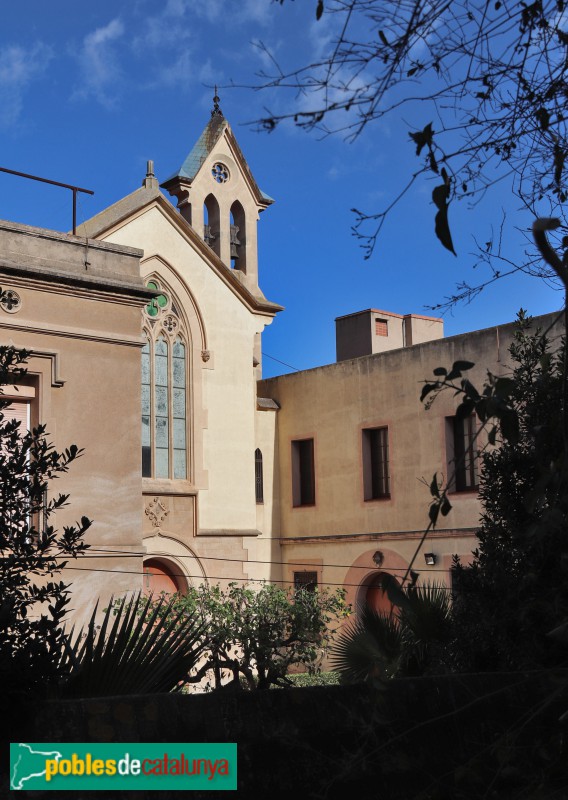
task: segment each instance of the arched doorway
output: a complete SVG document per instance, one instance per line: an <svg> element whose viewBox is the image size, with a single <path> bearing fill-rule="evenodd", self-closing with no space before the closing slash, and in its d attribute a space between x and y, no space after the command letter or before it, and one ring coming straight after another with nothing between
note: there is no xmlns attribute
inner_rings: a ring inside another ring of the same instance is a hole
<svg viewBox="0 0 568 800"><path fill-rule="evenodd" d="M180 574L179 568L176 569L175 565L168 563L161 559L151 558L144 561L143 570L144 574L143 583L143 590L145 594L151 594L157 597L162 593L171 594L184 591L186 587L186 581Z"/></svg>
<svg viewBox="0 0 568 800"><path fill-rule="evenodd" d="M383 586L383 578L389 573L379 572L373 575L370 582L367 585L366 591L364 596L366 605L377 612L386 614L390 614L392 605Z"/></svg>

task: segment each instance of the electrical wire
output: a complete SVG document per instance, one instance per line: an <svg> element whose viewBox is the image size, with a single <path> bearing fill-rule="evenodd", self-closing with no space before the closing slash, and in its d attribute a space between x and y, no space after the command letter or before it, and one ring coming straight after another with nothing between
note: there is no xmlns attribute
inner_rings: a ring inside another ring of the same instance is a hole
<svg viewBox="0 0 568 800"><path fill-rule="evenodd" d="M200 561L206 560L247 564L260 564L274 566L302 566L314 568L360 569L368 571L369 565L317 563L296 560L282 561L270 560L230 558L198 555L192 553L193 557ZM155 553L105 550L95 551L90 547L90 552L84 555L77 556L82 560L91 558L96 559L120 557L121 558L136 558L145 557L149 558L168 557L165 553L159 554ZM407 567L387 567L384 571L393 572L405 572ZM440 568L429 568L428 572L436 572L447 573L448 569ZM375 569L380 570L380 566L375 564ZM63 555L59 558L69 558Z"/></svg>
<svg viewBox="0 0 568 800"><path fill-rule="evenodd" d="M270 359L297 372L300 372L301 370L281 360L270 355L264 351L262 351L262 355Z"/></svg>

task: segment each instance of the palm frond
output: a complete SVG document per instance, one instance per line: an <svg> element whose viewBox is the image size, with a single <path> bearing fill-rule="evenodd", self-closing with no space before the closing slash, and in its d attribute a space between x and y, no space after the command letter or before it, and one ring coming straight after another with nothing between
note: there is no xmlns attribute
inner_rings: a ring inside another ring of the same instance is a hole
<svg viewBox="0 0 568 800"><path fill-rule="evenodd" d="M82 696L86 697L164 692L174 690L196 665L204 648L204 627L197 615L184 612L172 613L174 601L161 600L153 607L150 599L139 594L129 600L123 599L117 606L111 600L98 629L95 623L97 614L96 606L85 632L81 630L73 641L73 631L67 638L61 658L61 665L68 670L68 677L62 687L63 696ZM116 617L111 625L112 614Z"/></svg>
<svg viewBox="0 0 568 800"><path fill-rule="evenodd" d="M356 618L347 625L345 630L338 636L332 652L331 658L334 668L341 674L343 681L352 682L380 680L390 678L398 671L402 653L403 641L401 629L395 617L374 611L367 607L363 607Z"/></svg>

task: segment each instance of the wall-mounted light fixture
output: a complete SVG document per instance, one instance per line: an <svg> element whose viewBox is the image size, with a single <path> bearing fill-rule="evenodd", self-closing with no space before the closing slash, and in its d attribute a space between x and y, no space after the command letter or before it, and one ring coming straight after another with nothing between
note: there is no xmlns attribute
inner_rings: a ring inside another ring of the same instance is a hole
<svg viewBox="0 0 568 800"><path fill-rule="evenodd" d="M374 562L378 567L382 566L384 560L384 556L382 552L380 551L376 551L373 556L373 560Z"/></svg>
<svg viewBox="0 0 568 800"><path fill-rule="evenodd" d="M436 564L436 555L433 553L424 553L425 562L427 566L432 566Z"/></svg>

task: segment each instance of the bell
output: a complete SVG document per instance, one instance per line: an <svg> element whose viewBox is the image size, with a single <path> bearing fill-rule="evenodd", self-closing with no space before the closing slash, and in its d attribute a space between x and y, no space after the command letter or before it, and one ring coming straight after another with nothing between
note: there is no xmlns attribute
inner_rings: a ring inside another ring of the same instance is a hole
<svg viewBox="0 0 568 800"><path fill-rule="evenodd" d="M238 259L239 257L238 246L241 244L238 238L239 226L231 225L230 228L230 251L231 259Z"/></svg>
<svg viewBox="0 0 568 800"><path fill-rule="evenodd" d="M216 236L212 231L212 229L210 225L205 225L204 228L204 241L211 247L212 243L216 237Z"/></svg>

